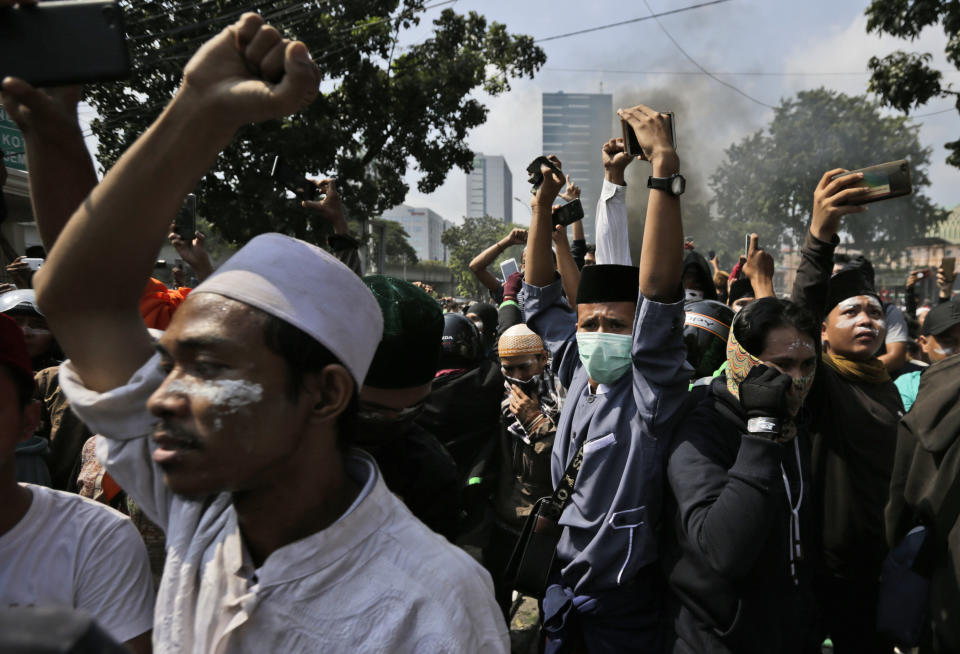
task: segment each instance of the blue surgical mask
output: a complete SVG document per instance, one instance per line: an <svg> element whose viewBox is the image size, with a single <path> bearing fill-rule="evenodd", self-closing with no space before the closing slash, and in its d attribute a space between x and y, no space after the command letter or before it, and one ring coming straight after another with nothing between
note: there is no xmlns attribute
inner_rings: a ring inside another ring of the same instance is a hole
<svg viewBox="0 0 960 654"><path fill-rule="evenodd" d="M631 352L633 339L631 334L618 334L595 332L577 332L577 339L580 358L590 378L598 383L611 384L621 378L630 368L632 364Z"/></svg>

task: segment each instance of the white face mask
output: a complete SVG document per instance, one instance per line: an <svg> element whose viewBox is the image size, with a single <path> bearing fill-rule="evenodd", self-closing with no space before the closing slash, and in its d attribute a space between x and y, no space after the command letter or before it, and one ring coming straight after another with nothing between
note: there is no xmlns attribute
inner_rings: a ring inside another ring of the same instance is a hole
<svg viewBox="0 0 960 654"><path fill-rule="evenodd" d="M696 301L700 301L704 299L704 295L703 291L692 289L685 289L685 301L690 302Z"/></svg>

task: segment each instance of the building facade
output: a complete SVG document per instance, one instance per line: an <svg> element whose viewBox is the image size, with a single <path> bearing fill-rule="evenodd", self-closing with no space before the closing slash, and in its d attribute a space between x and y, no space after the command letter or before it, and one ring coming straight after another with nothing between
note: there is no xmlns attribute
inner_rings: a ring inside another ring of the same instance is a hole
<svg viewBox="0 0 960 654"><path fill-rule="evenodd" d="M602 163L601 146L614 135L613 128L612 94L571 94L560 92L556 93L544 93L542 97L542 133L543 155L555 154L561 161L563 169L582 189L581 199L585 216L583 220L586 238L589 243L595 243L595 211L602 187L604 173Z"/></svg>
<svg viewBox="0 0 960 654"><path fill-rule="evenodd" d="M441 241L441 234L452 225L435 212L427 208L412 207L402 204L383 213L380 218L397 222L401 224L409 237L409 242L416 252L418 259L447 262L448 258L447 250Z"/></svg>
<svg viewBox="0 0 960 654"><path fill-rule="evenodd" d="M476 153L473 164L473 169L466 177L466 217L481 217L486 215L497 218L508 224L512 223L513 190L512 185L512 173L503 156L488 156L481 153Z"/></svg>

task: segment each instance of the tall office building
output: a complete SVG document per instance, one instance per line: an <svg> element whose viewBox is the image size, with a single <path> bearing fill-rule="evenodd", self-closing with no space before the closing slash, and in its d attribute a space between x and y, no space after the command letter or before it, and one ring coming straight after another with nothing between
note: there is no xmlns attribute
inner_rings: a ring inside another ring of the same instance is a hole
<svg viewBox="0 0 960 654"><path fill-rule="evenodd" d="M588 243L595 243L595 217L596 205L601 192L604 172L602 164L601 147L608 140L613 137L612 96L608 94L571 94L560 93L544 93L542 97L542 141L544 154L555 154L562 162L563 171L571 176L582 189L581 200L585 215L583 222Z"/></svg>
<svg viewBox="0 0 960 654"><path fill-rule="evenodd" d="M476 153L472 171L467 175L466 184L467 217L480 217L487 215L497 218L508 224L512 223L512 209L513 197L511 172L503 156L486 156L481 153Z"/></svg>
<svg viewBox="0 0 960 654"><path fill-rule="evenodd" d="M381 214L382 219L394 221L401 224L409 237L409 242L416 252L418 259L447 262L448 258L447 248L441 243L441 234L452 225L435 212L427 208L417 208L401 204Z"/></svg>

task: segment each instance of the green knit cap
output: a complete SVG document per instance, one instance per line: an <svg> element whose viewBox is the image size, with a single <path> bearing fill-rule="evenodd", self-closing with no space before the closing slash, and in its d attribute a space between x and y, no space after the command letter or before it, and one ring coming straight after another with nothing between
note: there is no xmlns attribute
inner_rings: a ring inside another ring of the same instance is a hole
<svg viewBox="0 0 960 654"><path fill-rule="evenodd" d="M364 383L372 387L390 389L406 388L425 384L433 379L438 366L444 322L441 307L430 295L411 283L384 275L370 275L362 279L373 294L381 309L384 323L382 339L375 354Z"/></svg>

